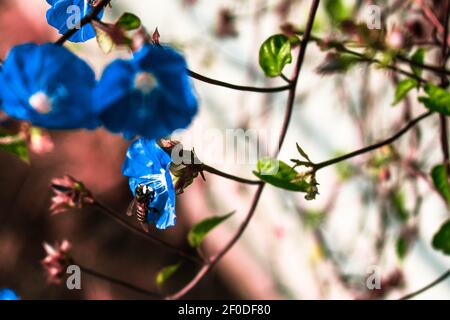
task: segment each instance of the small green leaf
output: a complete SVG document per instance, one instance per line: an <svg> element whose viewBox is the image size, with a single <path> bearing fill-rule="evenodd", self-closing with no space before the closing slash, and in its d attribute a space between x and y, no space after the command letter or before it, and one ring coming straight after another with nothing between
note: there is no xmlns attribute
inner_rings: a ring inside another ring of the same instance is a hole
<svg viewBox="0 0 450 320"><path fill-rule="evenodd" d="M405 98L410 91L418 86L418 82L414 79L407 78L399 82L396 88L395 94L395 98L392 104L393 106L397 104Z"/></svg>
<svg viewBox="0 0 450 320"><path fill-rule="evenodd" d="M402 222L406 222L409 218L409 212L407 208L406 209L405 198L403 191L397 190L390 194L390 199L392 206L392 208L397 218Z"/></svg>
<svg viewBox="0 0 450 320"><path fill-rule="evenodd" d="M439 230L434 236L432 242L433 247L437 250L443 251L444 254L449 255L450 255L450 219L443 224Z"/></svg>
<svg viewBox="0 0 450 320"><path fill-rule="evenodd" d="M266 76L273 77L280 76L285 65L292 62L291 47L291 43L290 39L286 36L282 34L278 34L270 37L261 45L259 53L259 63Z"/></svg>
<svg viewBox="0 0 450 320"><path fill-rule="evenodd" d="M334 24L338 24L347 19L350 18L352 13L350 8L346 6L344 1L342 0L325 0L324 2L324 6L327 14L333 25Z"/></svg>
<svg viewBox="0 0 450 320"><path fill-rule="evenodd" d="M257 170L253 172L259 179L272 185L286 190L298 192L308 192L309 186L310 188L310 183L302 179L298 179L298 172L291 167L287 164L282 161L270 159L271 158L264 158L257 161Z"/></svg>
<svg viewBox="0 0 450 320"><path fill-rule="evenodd" d="M118 27L126 31L129 31L137 29L141 26L141 22L139 18L135 15L131 13L124 13L115 24Z"/></svg>
<svg viewBox="0 0 450 320"><path fill-rule="evenodd" d="M9 135L4 133L0 133L0 150L2 150L16 155L22 160L27 163L31 163L30 162L28 147L27 143L25 139L18 135Z"/></svg>
<svg viewBox="0 0 450 320"><path fill-rule="evenodd" d="M403 237L400 236L397 240L396 243L396 249L397 257L401 260L403 260L405 258L408 251L408 244L407 240Z"/></svg>
<svg viewBox="0 0 450 320"><path fill-rule="evenodd" d="M312 161L310 159L306 152L302 149L298 143L296 143L297 150L302 157L310 162Z"/></svg>
<svg viewBox="0 0 450 320"><path fill-rule="evenodd" d="M182 264L180 261L179 263L172 265L167 266L160 270L156 276L155 281L158 287L160 287L164 285L164 283L176 273Z"/></svg>
<svg viewBox="0 0 450 320"><path fill-rule="evenodd" d="M445 115L450 116L450 93L446 90L435 85L430 83L428 83L423 87L428 96L426 97L419 97L419 101L423 103L428 109L441 113Z"/></svg>
<svg viewBox="0 0 450 320"><path fill-rule="evenodd" d="M432 170L431 174L433 182L434 185L439 192L444 198L450 206L450 186L448 180L447 170L445 165L436 165Z"/></svg>
<svg viewBox="0 0 450 320"><path fill-rule="evenodd" d="M193 247L199 247L208 233L220 224L226 220L234 214L234 212L232 212L223 216L217 216L206 219L193 226L189 233L187 237L189 244Z"/></svg>
<svg viewBox="0 0 450 320"><path fill-rule="evenodd" d="M426 50L424 48L420 48L415 51L416 52L412 55L411 60L416 63L423 65L424 63ZM411 65L411 68L413 72L417 77L421 77L423 69L420 67L413 65Z"/></svg>

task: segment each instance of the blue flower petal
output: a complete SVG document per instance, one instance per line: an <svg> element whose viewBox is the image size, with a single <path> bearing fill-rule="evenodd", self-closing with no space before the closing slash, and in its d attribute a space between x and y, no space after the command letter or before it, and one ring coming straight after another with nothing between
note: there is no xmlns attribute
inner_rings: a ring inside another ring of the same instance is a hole
<svg viewBox="0 0 450 320"><path fill-rule="evenodd" d="M135 195L136 188L140 185L150 186L156 194L154 200L148 204L148 223L153 223L159 229L165 229L176 224L175 200L175 191L171 175L169 170L171 162L170 156L157 144L156 140L149 140L141 138L137 140L129 147L125 161L122 169L125 176L129 177L129 183L131 191Z"/></svg>
<svg viewBox="0 0 450 320"><path fill-rule="evenodd" d="M92 93L96 84L94 72L86 63L64 47L51 44L38 45L30 43L14 47L4 62L2 76L4 85L0 87L0 95L3 101L3 110L10 116L16 119L30 121L35 125L47 128L56 129L95 128L99 123L92 107ZM49 109L43 111L32 105L33 98L40 94L48 104Z"/></svg>
<svg viewBox="0 0 450 320"><path fill-rule="evenodd" d="M46 0L51 6L46 13L46 17L49 24L57 29L61 35L69 31L68 22L69 20L72 24L76 23L74 14L75 12L71 10L71 6L76 6L79 8L80 20L90 12L93 7L89 4L88 0ZM94 29L91 24L87 24L77 31L74 35L69 38L69 41L76 42L84 42L95 37L96 34ZM103 15L103 9L98 16L99 20Z"/></svg>
<svg viewBox="0 0 450 320"><path fill-rule="evenodd" d="M20 300L20 297L12 290L8 288L3 288L5 289L0 289L0 300Z"/></svg>
<svg viewBox="0 0 450 320"><path fill-rule="evenodd" d="M106 68L94 93L95 101L98 101L97 111L101 113L100 117L105 127L113 132L121 133L128 138L140 136L150 139L161 138L167 136L177 129L185 128L190 124L198 109L197 99L186 69L186 63L183 57L173 49L149 44L136 53L132 60L117 60L113 62ZM144 90L138 86L138 78L143 75L149 77L154 82L149 82L149 90Z"/></svg>

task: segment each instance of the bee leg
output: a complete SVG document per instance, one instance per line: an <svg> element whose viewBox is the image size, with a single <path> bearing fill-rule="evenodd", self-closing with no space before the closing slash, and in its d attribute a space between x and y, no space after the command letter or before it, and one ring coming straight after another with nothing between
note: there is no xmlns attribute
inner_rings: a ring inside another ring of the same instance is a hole
<svg viewBox="0 0 450 320"><path fill-rule="evenodd" d="M149 227L148 224L143 222L139 222L140 225L145 232L149 233L150 229L149 231Z"/></svg>

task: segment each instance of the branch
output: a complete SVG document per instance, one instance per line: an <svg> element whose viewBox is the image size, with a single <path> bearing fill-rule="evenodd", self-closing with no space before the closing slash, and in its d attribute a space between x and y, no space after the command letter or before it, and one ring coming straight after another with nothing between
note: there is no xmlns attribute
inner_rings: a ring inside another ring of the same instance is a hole
<svg viewBox="0 0 450 320"><path fill-rule="evenodd" d="M265 186L265 183L261 183L258 188L254 196L249 210L245 219L237 231L235 235L222 250L200 269L196 276L184 287L177 292L167 297L167 299L179 299L185 295L199 283L226 254L235 244L240 238L246 229L252 218L255 212ZM289 95L285 117L280 134L278 148L276 151L277 156L285 139L290 121L294 105L297 84L311 32L320 0L314 0L311 7L304 37L301 44L296 66L289 91Z"/></svg>
<svg viewBox="0 0 450 320"><path fill-rule="evenodd" d="M162 246L167 248L181 257L196 263L202 263L201 259L188 253L165 241L155 236L150 233L148 233L141 229L132 225L113 210L107 206L96 200L93 205L94 206L101 210L100 211L104 213L110 217L121 225L130 230L136 234L144 238Z"/></svg>
<svg viewBox="0 0 450 320"><path fill-rule="evenodd" d="M392 143L403 135L421 121L429 116L435 112L428 111L408 122L402 129L392 136L384 140L377 143L360 149L339 157L316 164L314 164L313 168L315 172L326 167L343 161L363 154L374 150L384 146Z"/></svg>
<svg viewBox="0 0 450 320"><path fill-rule="evenodd" d="M292 85L288 85L277 87L257 87L245 86L237 85L210 78L197 73L188 69L189 75L193 78L213 85L220 86L236 90L243 91L262 93L271 93L275 92L286 91L290 89Z"/></svg>
<svg viewBox="0 0 450 320"><path fill-rule="evenodd" d="M450 277L450 270L449 270L432 282L424 287L412 293L406 295L399 299L400 300L408 300L432 288L445 280L449 277Z"/></svg>
<svg viewBox="0 0 450 320"><path fill-rule="evenodd" d="M129 283L119 279L100 273L96 271L83 266L76 264L80 267L81 271L87 274L105 281L121 286L128 289L145 295L154 298L159 298L162 296L158 293L154 292L141 288Z"/></svg>
<svg viewBox="0 0 450 320"><path fill-rule="evenodd" d="M215 168L209 166L205 164L201 164L201 166L202 170L222 177L228 179L236 181L241 183L254 185L258 185L262 183L261 181L257 180L252 180L232 175L221 171Z"/></svg>

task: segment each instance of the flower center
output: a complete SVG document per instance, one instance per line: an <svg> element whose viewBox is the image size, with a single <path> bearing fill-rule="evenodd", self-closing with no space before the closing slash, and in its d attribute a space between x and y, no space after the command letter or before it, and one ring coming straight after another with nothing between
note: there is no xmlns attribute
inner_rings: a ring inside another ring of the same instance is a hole
<svg viewBox="0 0 450 320"><path fill-rule="evenodd" d="M44 93L40 91L31 96L29 100L29 103L33 109L42 114L46 114L52 111L52 103L49 97Z"/></svg>
<svg viewBox="0 0 450 320"><path fill-rule="evenodd" d="M157 83L157 81L153 75L148 72L140 72L136 74L136 75L134 84L135 88L142 92L144 94L148 94L156 87Z"/></svg>

